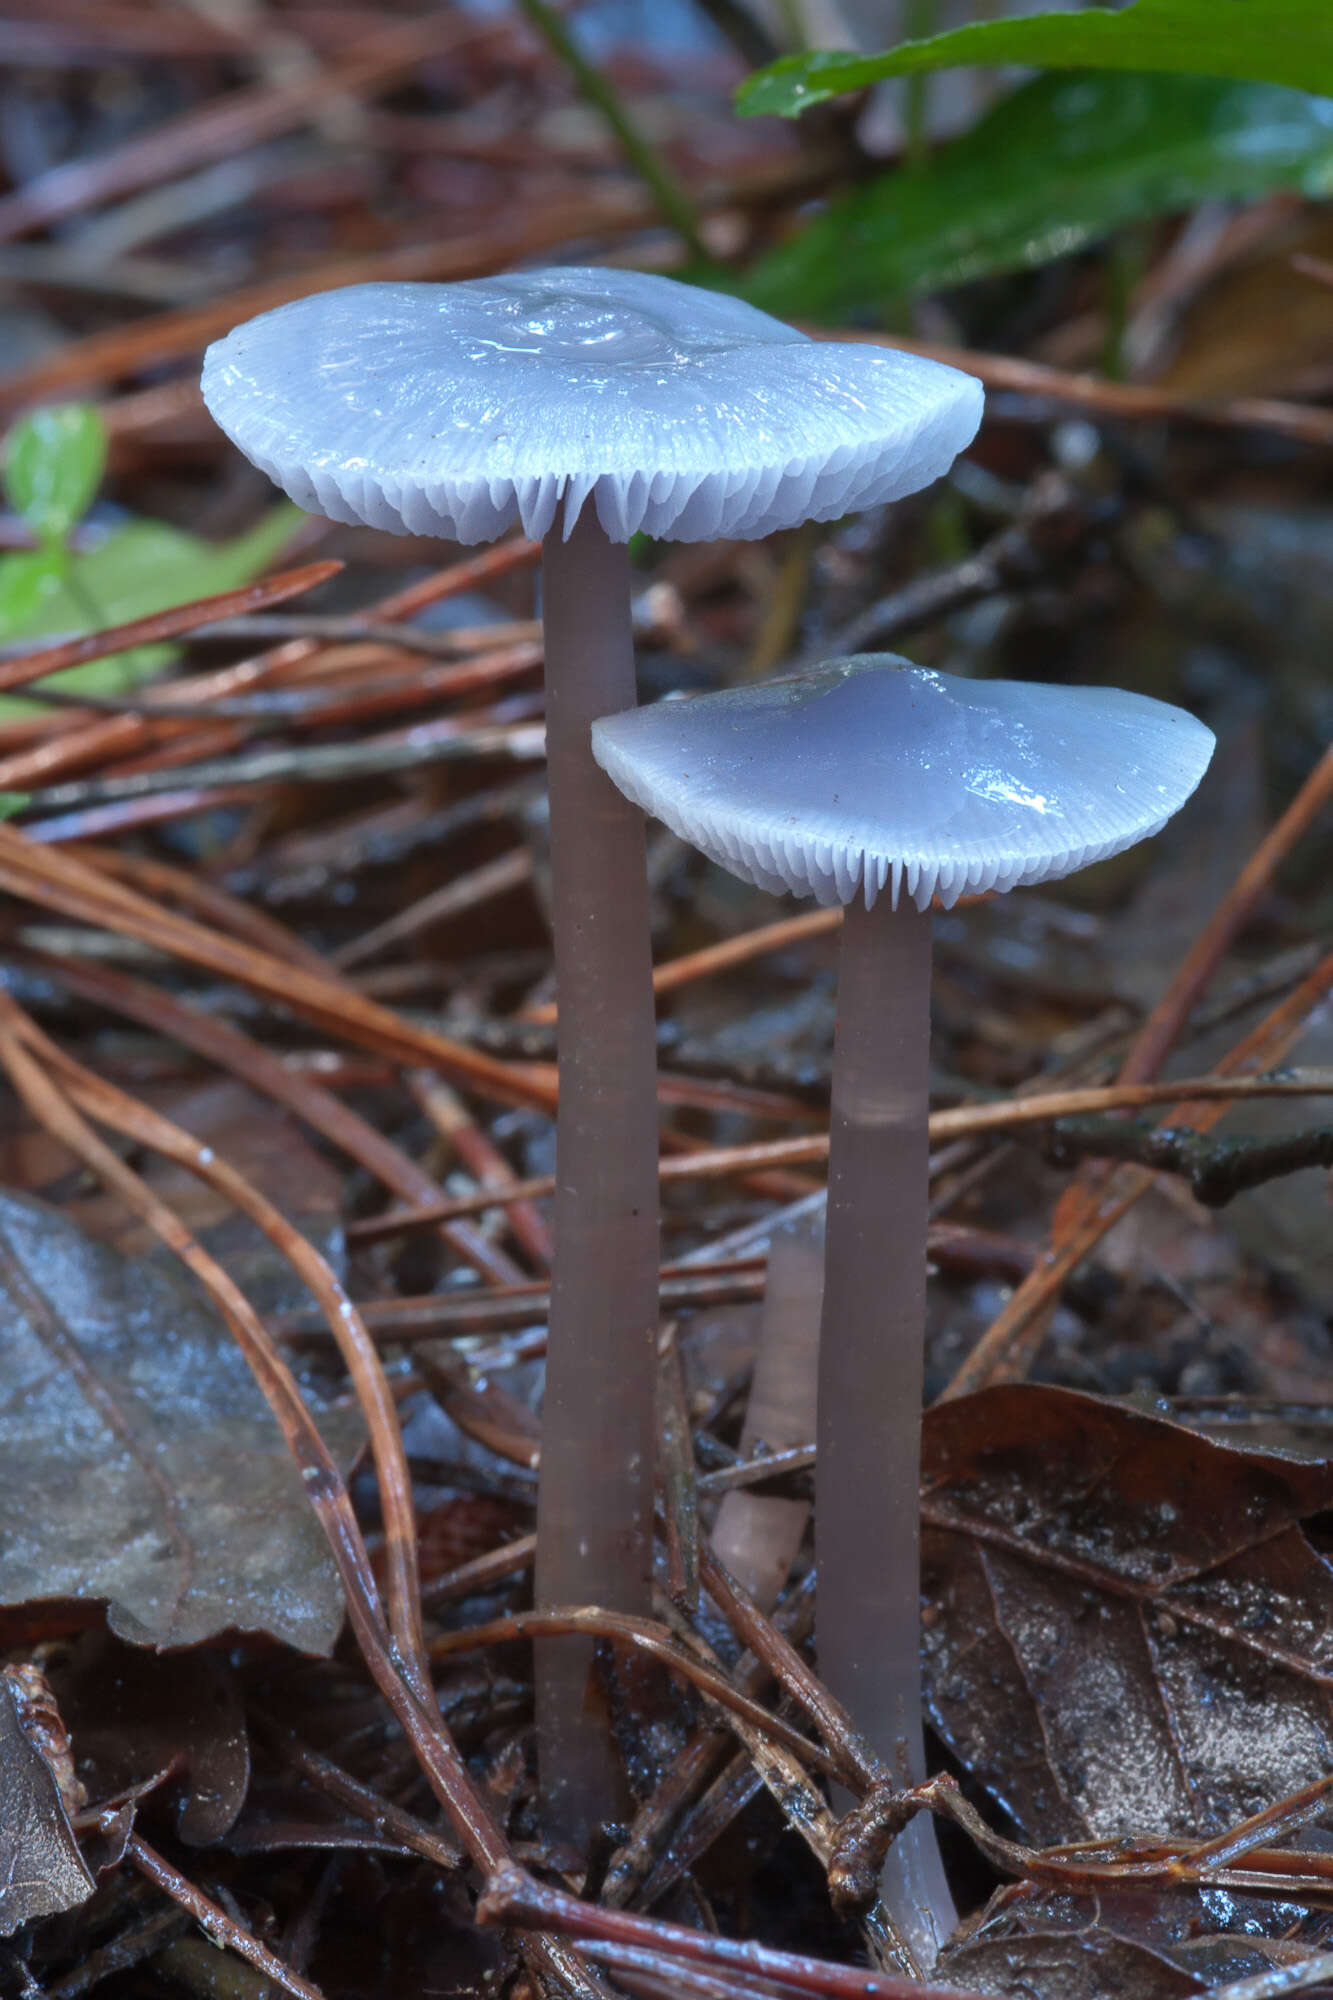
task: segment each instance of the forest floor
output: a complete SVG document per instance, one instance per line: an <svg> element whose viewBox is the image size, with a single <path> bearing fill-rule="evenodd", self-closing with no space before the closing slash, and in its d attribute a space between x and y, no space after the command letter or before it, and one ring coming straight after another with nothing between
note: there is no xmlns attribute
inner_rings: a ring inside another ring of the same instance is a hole
<svg viewBox="0 0 1333 2000"><path fill-rule="evenodd" d="M838 916L746 889L657 828L651 837L664 1162L662 1593L650 1630L590 1618L634 1796L630 1816L587 1855L544 1839L533 1776L530 1582L550 1238L554 1057L536 549L513 539L479 552L334 525L289 510L211 425L196 388L202 346L250 314L309 290L378 278L461 279L540 257L682 270L691 255L550 51L507 16L58 3L5 9L20 58L0 84L11 192L0 200L0 404L91 407L42 444L82 498L51 538L13 477L0 532L0 791L21 796L0 831L0 1277L6 1357L0 1611L0 1987L15 1994L467 1994L535 1983L724 1999L856 1991L903 1992L873 1921L827 1885L850 1865L819 1782L833 1750L810 1667L812 1431L772 1461L746 1453L746 1407L774 1231L818 1216L826 1143ZM1083 2000L1333 1990L1329 1840L1333 1465L1329 808L1333 767L1329 212L1278 193L1243 210L1144 227L1123 297L1098 249L896 303L892 337L975 370L989 390L982 435L943 483L896 507L754 543L636 550L640 695L721 686L848 650L891 650L958 674L1121 685L1191 708L1220 739L1206 784L1156 841L1055 886L937 914L922 1611L935 1811L964 1925L931 1976L960 1991ZM708 255L742 268L850 170L847 120L794 129L730 114L741 58L705 35L681 48L612 45L605 71L695 206ZM724 1492L750 1495L747 1534L798 1521L787 1587L773 1621L735 1602L710 1569L709 1536ZM491 1885L485 1925L460 1837L452 1741L525 1878ZM439 1717L415 1704L382 1612L404 1560L418 1578ZM300 1377L274 1428L246 1367ZM537 1880L601 1903L602 1931L560 1898L524 1905ZM736 1938L788 1953L764 1965L727 1956Z"/></svg>

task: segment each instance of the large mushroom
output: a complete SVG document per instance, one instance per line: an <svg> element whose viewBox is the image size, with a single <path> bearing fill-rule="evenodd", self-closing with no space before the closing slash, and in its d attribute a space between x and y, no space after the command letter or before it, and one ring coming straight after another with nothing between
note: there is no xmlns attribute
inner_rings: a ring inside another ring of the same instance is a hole
<svg viewBox="0 0 1333 2000"><path fill-rule="evenodd" d="M765 888L844 905L831 1106L828 1203L818 1391L816 1506L820 1672L901 1784L924 1776L918 1603L919 1453L925 1319L931 902L1059 878L1157 832L1195 789L1212 755L1213 734L1181 709L1122 690L958 679L885 655L856 655L777 681L661 703L597 722L593 754L624 793L734 875ZM884 1894L923 1967L931 1964L951 1911L929 1823L919 1817L890 1852Z"/></svg>
<svg viewBox="0 0 1333 2000"><path fill-rule="evenodd" d="M302 299L242 325L207 352L204 399L226 433L299 504L339 520L470 543L499 537L515 524L543 543L548 752L560 1070L553 1278L538 1525L537 1600L646 1609L650 1589L658 1227L654 1017L642 819L594 765L588 742L592 719L635 703L627 540L637 532L682 540L757 536L894 499L933 481L973 437L982 410L980 385L963 374L899 352L814 341L741 302L648 274L562 267L447 285L371 284ZM544 1646L538 1701L545 1792L565 1833L577 1834L613 1804L599 1730L583 1715L588 1651L578 1639Z"/></svg>

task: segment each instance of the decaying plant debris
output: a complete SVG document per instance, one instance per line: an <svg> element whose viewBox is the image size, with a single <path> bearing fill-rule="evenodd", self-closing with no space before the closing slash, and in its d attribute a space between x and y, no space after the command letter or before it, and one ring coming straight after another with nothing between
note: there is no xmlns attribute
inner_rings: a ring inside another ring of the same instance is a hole
<svg viewBox="0 0 1333 2000"><path fill-rule="evenodd" d="M1250 2000L1333 1987L1330 1331L1329 611L1329 209L1273 181L1057 262L923 266L842 334L898 342L976 372L990 395L981 438L942 487L890 510L760 543L636 550L634 620L644 698L887 645L955 673L1117 683L1192 707L1220 736L1217 770L1159 842L1081 879L937 916L922 1607L932 1777L904 1793L816 1677L812 1428L766 1439L748 1408L774 1232L817 1226L826 1144L837 912L779 909L655 831L650 843L662 1146L657 1583L651 1616L531 1608L559 1017L550 949L536 548L441 549L285 513L207 421L195 387L201 347L247 316L307 291L364 280L468 278L536 259L698 271L700 256L796 286L809 204L871 180L848 109L798 128L734 119L728 93L770 42L754 24L679 51L615 43L591 82L543 5L479 17L279 6L183 10L10 2L0 260L3 413L77 402L86 477L66 520L13 505L0 519L0 823L3 1455L0 1550L0 1981L13 1994L484 1992L744 1996L1016 1995ZM597 1646L590 1702L608 1721L629 1782L624 1815L580 1851L543 1832L531 1753L533 1639L577 1631ZM932 1968L915 1963L876 1894L887 1848L918 1813L934 1815L963 1924ZM727 1548L755 1595L720 1563L710 1530L731 1495Z"/></svg>

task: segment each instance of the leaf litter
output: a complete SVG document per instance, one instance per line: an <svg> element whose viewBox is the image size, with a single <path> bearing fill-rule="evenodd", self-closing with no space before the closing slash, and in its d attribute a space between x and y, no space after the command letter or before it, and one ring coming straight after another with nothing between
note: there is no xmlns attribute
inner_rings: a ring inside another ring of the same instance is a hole
<svg viewBox="0 0 1333 2000"><path fill-rule="evenodd" d="M1162 1416L1049 1387L996 1388L941 1405L928 1414L923 1441L923 1592L932 1606L925 1647L931 1717L957 1758L990 1792L1024 1840L1038 1846L1161 1835L1212 1836L1327 1773L1333 1762L1333 1568L1306 1526L1333 1507L1333 1466L1207 1438Z"/></svg>
<svg viewBox="0 0 1333 2000"><path fill-rule="evenodd" d="M0 1195L0 1277L6 1408L0 1419L9 1527L0 1550L0 1601L14 1605L45 1597L105 1603L111 1630L141 1645L188 1646L231 1630L265 1632L304 1651L329 1652L344 1615L340 1590L291 1459L227 1327L184 1277L105 1247L43 1203L11 1192ZM320 1417L344 1454L356 1450L360 1425L346 1413L325 1410Z"/></svg>
<svg viewBox="0 0 1333 2000"><path fill-rule="evenodd" d="M275 6L262 23L306 38L317 73L237 90L224 23L125 8L97 31L120 55L153 135L168 211L225 127L253 163L272 119L300 124L310 169L163 241L157 263L116 250L117 198L152 168L84 81L106 58L71 13L24 19L102 159L80 183L39 167L6 216L75 213L104 236L108 292L42 295L48 333L3 390L15 406L64 382L103 396L110 504L75 464L61 517L10 530L15 592L54 579L45 617L0 635L56 642L0 664L0 687L77 665L98 707L26 706L0 717L0 774L36 797L0 838L6 948L0 1049L25 1108L5 1144L0 1240L9 1366L0 1556L9 1673L42 1677L36 1718L3 1717L4 1839L23 1990L215 1982L220 1943L261 1978L304 1996L491 1989L757 1996L932 1993L898 1973L891 1924L846 1884L909 1809L940 1814L965 1922L931 1977L966 1992L1150 2000L1261 1978L1327 1979L1330 1419L1327 1328L1313 1253L1328 1183L1294 1148L1268 1161L1245 1228L1190 1198L1231 1171L1227 1099L1079 1097L1053 1122L1019 1125L1014 1099L1177 1074L1262 1090L1329 990L1314 826L1328 805L1326 623L1309 560L1273 557L1323 519L1310 443L1333 437L1319 394L1321 303L1261 314L1239 367L1211 312L1321 240L1285 195L1097 247L1113 224L1318 170L1323 114L1301 97L1287 162L1235 161L1199 109L1232 104L1242 142L1287 101L1269 86L1102 76L1092 99L1133 108L1145 142L1071 129L1085 206L1063 215L1023 156L1024 104L1059 109L1080 80L1039 80L934 159L869 179L713 106L681 121L679 58L634 52L670 167L720 192L753 283L834 248L778 311L851 298L896 327L906 286L931 291L918 343L974 367L997 393L980 447L939 496L787 549L644 551L644 691L710 684L801 656L831 631L908 631L923 660L979 672L1123 679L1265 732L1242 747L1215 823L1106 873L1079 906L1035 895L940 922L930 1368L923 1577L929 1715L947 1772L904 1803L886 1789L811 1667L810 1464L797 1423L772 1454L750 1398L772 1230L818 1200L830 1033L832 920L787 919L662 843L653 849L662 1008L669 1549L655 1617L636 1628L583 1610L634 1794L591 1856L550 1845L533 1798L527 1598L547 1271L553 1040L539 786L511 763L539 716L529 550L462 557L310 522L285 560L329 559L182 613L140 613L250 573L293 525L223 467L197 412L194 348L263 302L352 277L472 275L507 257L620 251L649 218L639 189L592 127L574 128L555 62L513 55L509 25L414 24L351 72L329 19ZM718 1569L709 1534L727 1494L731 1518L783 1524L776 1602L760 1610ZM1307 1136L1328 1078L1310 1066L1281 1080L1293 1141ZM970 174L992 205L950 241L931 223ZM879 229L884 263L837 258L844 209ZM115 707L125 656L161 682ZM831 1767L860 1806L839 1824L823 1788ZM328 134L344 111L363 118L355 159ZM529 92L521 132L492 85Z"/></svg>
<svg viewBox="0 0 1333 2000"><path fill-rule="evenodd" d="M0 1677L0 1777L4 1806L0 1821L0 1935L8 1936L30 1921L76 1907L92 1893L94 1882L75 1839L55 1772L30 1733L31 1689L22 1676L7 1670Z"/></svg>

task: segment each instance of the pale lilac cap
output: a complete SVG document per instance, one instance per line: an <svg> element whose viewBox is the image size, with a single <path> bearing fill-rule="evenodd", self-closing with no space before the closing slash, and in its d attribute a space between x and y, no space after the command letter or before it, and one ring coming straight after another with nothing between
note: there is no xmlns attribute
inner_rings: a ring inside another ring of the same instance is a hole
<svg viewBox="0 0 1333 2000"><path fill-rule="evenodd" d="M886 889L895 908L901 893L924 909L936 896L947 908L963 895L1056 879L1118 852L1159 830L1195 790L1213 754L1213 733L1184 710L1126 690L965 679L916 666L890 655L857 655L779 680L664 701L594 723L593 754L623 793L730 872L764 888L846 905L861 893L869 906Z"/></svg>
<svg viewBox="0 0 1333 2000"><path fill-rule="evenodd" d="M368 284L306 297L255 318L208 348L202 378L203 397L221 429L301 506L340 521L473 543L497 538L517 522L533 538L547 534L562 498L566 533L589 498L607 535L622 542L637 532L681 541L759 537L806 520L827 520L905 495L936 480L974 437L982 411L982 386L969 375L913 355L869 345L816 341L742 301L653 274L571 266L447 284Z"/></svg>

